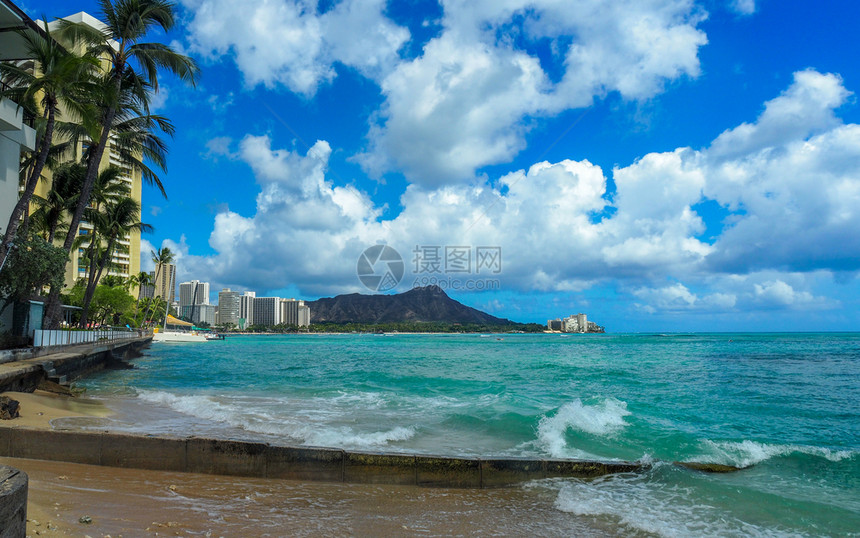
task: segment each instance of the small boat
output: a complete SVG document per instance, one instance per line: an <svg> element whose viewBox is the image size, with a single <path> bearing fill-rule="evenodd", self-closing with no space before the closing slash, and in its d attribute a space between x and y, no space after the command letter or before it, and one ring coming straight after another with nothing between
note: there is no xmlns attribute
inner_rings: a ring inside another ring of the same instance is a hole
<svg viewBox="0 0 860 538"><path fill-rule="evenodd" d="M180 343L203 342L207 341L207 337L192 331L182 331L166 330L153 333L153 342Z"/></svg>

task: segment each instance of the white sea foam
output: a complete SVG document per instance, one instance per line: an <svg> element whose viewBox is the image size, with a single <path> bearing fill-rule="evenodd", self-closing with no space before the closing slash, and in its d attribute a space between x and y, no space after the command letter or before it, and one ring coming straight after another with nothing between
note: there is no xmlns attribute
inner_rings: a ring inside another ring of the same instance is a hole
<svg viewBox="0 0 860 538"><path fill-rule="evenodd" d="M740 520L724 510L711 506L692 502L698 495L690 488L677 485L668 485L648 475L635 474L610 476L592 481L565 480L559 491L555 504L556 509L581 516L608 517L615 523L633 532L637 531L667 537L696 536L753 536L758 537L781 536L794 536L788 532L760 526Z"/></svg>
<svg viewBox="0 0 860 538"><path fill-rule="evenodd" d="M538 439L541 445L554 457L585 457L585 453L574 448L568 446L565 435L568 429L572 429L599 436L612 436L628 425L624 418L632 414L627 409L626 403L615 398L607 398L593 405L586 405L578 398L573 401L562 406L555 415L542 417L538 426Z"/></svg>
<svg viewBox="0 0 860 538"><path fill-rule="evenodd" d="M358 431L352 427L331 424L329 421L338 419L339 415L302 412L299 414L281 413L276 416L254 407L254 402L259 406L263 401L244 401L226 402L209 395L177 395L166 392L139 390L138 397L145 401L165 406L186 415L242 429L251 432L273 435L293 440L307 445L346 448L382 448L392 442L405 441L416 435L413 427L397 427L380 431ZM378 398L374 396L362 400L377 402ZM264 402L270 406L284 401L268 401Z"/></svg>
<svg viewBox="0 0 860 538"><path fill-rule="evenodd" d="M383 447L392 442L405 441L416 435L413 427L398 427L385 431L359 433L348 427L335 427L337 428L314 426L302 427L292 433L302 438L304 444L312 446L324 446L346 448L374 448Z"/></svg>
<svg viewBox="0 0 860 538"><path fill-rule="evenodd" d="M848 450L834 450L824 447L796 445L770 444L749 440L738 442L705 440L703 444L704 454L693 458L692 461L705 461L743 467L754 465L772 458L786 456L797 453L821 457L833 462L838 462L855 456L858 451Z"/></svg>

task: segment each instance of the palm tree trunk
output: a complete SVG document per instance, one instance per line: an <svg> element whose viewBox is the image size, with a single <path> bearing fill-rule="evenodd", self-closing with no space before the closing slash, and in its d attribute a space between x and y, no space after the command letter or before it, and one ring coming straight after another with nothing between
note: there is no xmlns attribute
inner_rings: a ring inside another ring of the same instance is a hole
<svg viewBox="0 0 860 538"><path fill-rule="evenodd" d="M153 295L152 299L154 299L156 295L156 291L155 287L157 283L159 272L161 268L161 264L157 264L156 268L155 277L153 281ZM153 301L150 301L147 307L146 313L143 320L146 320L149 315L150 308L152 307Z"/></svg>
<svg viewBox="0 0 860 538"><path fill-rule="evenodd" d="M67 235L62 248L70 254L84 211L89 203L93 187L107 143L116 112L115 107L110 107L106 113L99 142L95 147L91 147L87 171L75 211L72 217ZM55 329L60 326L62 319L62 306L59 299L60 287L52 287L46 302L46 310L44 324L50 329ZM117 91L119 87L119 80L117 80Z"/></svg>
<svg viewBox="0 0 860 538"><path fill-rule="evenodd" d="M95 260L91 263L88 284L85 293L80 325L83 329L86 325L89 315L90 304L94 295L95 288L100 280L105 267L110 263L112 257L112 253L115 243L116 236L111 234L107 247L102 255L97 261Z"/></svg>
<svg viewBox="0 0 860 538"><path fill-rule="evenodd" d="M10 217L0 248L0 259L4 259L11 243L16 237L22 216L28 207L46 162L52 141L55 119L53 107L49 107L48 116L45 132L42 138L40 152L37 161L26 182L24 192L16 204Z"/></svg>

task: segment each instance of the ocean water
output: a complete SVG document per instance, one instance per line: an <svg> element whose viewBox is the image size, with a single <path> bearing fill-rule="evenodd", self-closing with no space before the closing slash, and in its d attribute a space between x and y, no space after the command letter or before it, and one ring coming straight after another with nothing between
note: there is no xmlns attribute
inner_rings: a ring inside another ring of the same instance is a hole
<svg viewBox="0 0 860 538"><path fill-rule="evenodd" d="M120 411L109 427L118 430L249 439L290 444L462 456L529 456L654 462L649 472L590 480L560 479L536 481L522 487L553 496L556 511L625 534L673 536L860 536L860 334L513 335L316 335L250 336L192 345L153 344L132 370L105 372L82 382L90 394ZM675 461L723 463L747 468L732 474L704 474L670 464Z"/></svg>

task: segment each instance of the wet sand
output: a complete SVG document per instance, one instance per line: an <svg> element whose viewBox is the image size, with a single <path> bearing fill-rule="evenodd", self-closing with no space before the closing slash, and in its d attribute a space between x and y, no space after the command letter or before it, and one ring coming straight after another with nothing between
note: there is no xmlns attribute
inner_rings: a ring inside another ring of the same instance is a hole
<svg viewBox="0 0 860 538"><path fill-rule="evenodd" d="M28 534L32 536L226 536L607 536L611 531L554 509L555 493L550 489L529 487L489 490L456 490L395 486L377 486L252 479L184 473L157 472L0 457L0 463L23 470L29 475ZM79 521L84 515L92 520L88 525Z"/></svg>
<svg viewBox="0 0 860 538"><path fill-rule="evenodd" d="M112 416L113 411L98 401L82 397L74 398L38 390L33 393L7 392L0 393L20 402L19 418L2 422L2 427L52 429L52 420L76 417L86 417L96 419Z"/></svg>
<svg viewBox="0 0 860 538"><path fill-rule="evenodd" d="M29 475L28 532L30 536L237 536L604 536L614 534L613 525L564 513L554 508L557 488L531 485L504 489L474 490L421 488L409 486L369 485L258 479L93 466L52 461L0 458L0 463L23 470ZM21 402L21 418L3 422L4 427L36 427L40 428L65 427L78 421L99 420L111 415L112 411L97 401L38 392L34 394L6 393ZM92 523L79 522L86 515Z"/></svg>

